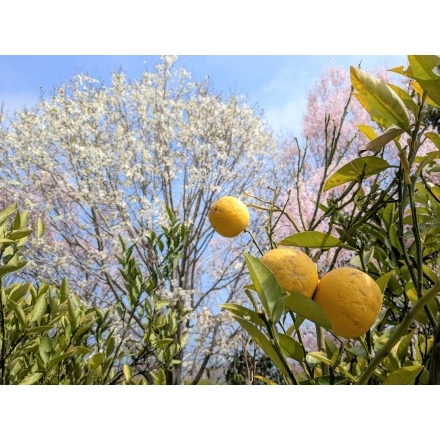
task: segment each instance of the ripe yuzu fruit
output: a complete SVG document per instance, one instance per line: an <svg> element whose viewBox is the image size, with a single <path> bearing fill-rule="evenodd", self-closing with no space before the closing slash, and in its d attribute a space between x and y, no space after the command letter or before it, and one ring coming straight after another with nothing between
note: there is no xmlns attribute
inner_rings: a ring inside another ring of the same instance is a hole
<svg viewBox="0 0 440 440"><path fill-rule="evenodd" d="M232 196L224 196L217 200L211 207L208 213L208 218L214 230L224 237L232 238L240 234L248 225L250 218L249 212L247 206L240 200Z"/></svg>
<svg viewBox="0 0 440 440"><path fill-rule="evenodd" d="M332 326L332 330L334 334L345 338L355 338L364 334L371 328L377 317L382 305L382 293L377 283L367 274L355 268L347 267L341 267L330 271L326 274L320 280L313 298L327 316Z"/></svg>
<svg viewBox="0 0 440 440"><path fill-rule="evenodd" d="M291 291L296 291L311 299L318 283L318 274L316 265L311 258L302 251L290 247L288 248L278 248L270 250L261 257L260 261L266 265L271 270L281 287L288 292ZM289 296L285 301L285 309L288 310L292 308L289 305Z"/></svg>

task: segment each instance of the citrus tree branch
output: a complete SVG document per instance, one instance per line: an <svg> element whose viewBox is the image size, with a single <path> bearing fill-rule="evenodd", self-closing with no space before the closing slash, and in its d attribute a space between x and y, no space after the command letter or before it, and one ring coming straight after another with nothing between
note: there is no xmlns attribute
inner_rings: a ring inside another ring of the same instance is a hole
<svg viewBox="0 0 440 440"><path fill-rule="evenodd" d="M418 300L408 314L404 318L395 331L381 349L377 353L359 379L356 384L359 385L363 385L367 384L370 377L374 374L375 370L380 363L391 351L394 346L399 340L402 337L406 334L409 327L416 318L416 316L433 297L440 292L440 280L435 285L430 288L425 295Z"/></svg>

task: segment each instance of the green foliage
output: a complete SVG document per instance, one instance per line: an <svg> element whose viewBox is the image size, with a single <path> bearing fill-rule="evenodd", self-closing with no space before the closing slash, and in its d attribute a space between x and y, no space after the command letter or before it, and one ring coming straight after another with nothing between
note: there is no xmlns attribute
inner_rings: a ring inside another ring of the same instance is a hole
<svg viewBox="0 0 440 440"><path fill-rule="evenodd" d="M28 282L9 282L12 275L27 263L20 258L28 236L34 231L28 227L29 217L26 212L19 211L15 203L0 213L0 375L2 384L151 384L172 383L172 371L174 366L180 362L179 355L186 341L180 327L181 322L187 312L181 306L173 307L158 294L158 288L171 274L178 260L188 229L170 215L170 227L165 227L159 236L152 232L148 238L156 258L153 272L147 275L142 274L133 253L134 246L127 247L121 237L122 254L119 258L120 269L125 285L126 296L113 308L90 307L71 291L67 280L63 279L59 286L42 283L38 286ZM37 233L40 237L45 228L39 219L37 225Z"/></svg>

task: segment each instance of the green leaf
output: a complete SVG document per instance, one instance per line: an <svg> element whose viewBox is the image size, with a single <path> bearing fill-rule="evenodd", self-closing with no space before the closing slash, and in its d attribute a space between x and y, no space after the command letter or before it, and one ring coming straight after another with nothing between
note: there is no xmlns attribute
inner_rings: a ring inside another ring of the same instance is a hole
<svg viewBox="0 0 440 440"><path fill-rule="evenodd" d="M92 355L88 362L89 364L90 369L93 370L99 367L102 362L104 358L104 353L97 353L93 355Z"/></svg>
<svg viewBox="0 0 440 440"><path fill-rule="evenodd" d="M16 271L26 266L27 262L25 261L16 261L19 259L14 257L19 255L15 254L13 258L4 266L0 268L0 277L1 277L5 275Z"/></svg>
<svg viewBox="0 0 440 440"><path fill-rule="evenodd" d="M379 173L385 170L389 167L389 163L385 160L381 158L373 156L364 157L355 159L343 166L331 176L327 180L322 191L326 191L349 182L357 180L362 177L368 177Z"/></svg>
<svg viewBox="0 0 440 440"><path fill-rule="evenodd" d="M394 371L383 381L383 385L409 385L413 384L416 378L423 368L423 365L413 365L402 367Z"/></svg>
<svg viewBox="0 0 440 440"><path fill-rule="evenodd" d="M76 346L72 348L70 352L74 354L82 355L86 355L91 353L91 349L88 348L83 346Z"/></svg>
<svg viewBox="0 0 440 440"><path fill-rule="evenodd" d="M266 336L260 331L252 324L246 320L234 315L233 317L243 328L260 347L272 361L275 365L282 373L286 377L290 375L279 356L275 349Z"/></svg>
<svg viewBox="0 0 440 440"><path fill-rule="evenodd" d="M337 238L329 234L317 231L304 231L292 235L285 238L278 243L280 245L301 247L308 248L329 249L335 247L341 247L349 249L354 249L347 245L346 245Z"/></svg>
<svg viewBox="0 0 440 440"><path fill-rule="evenodd" d="M129 382L131 381L133 373L132 374L132 369L128 364L124 364L123 367L123 371L125 378L126 381Z"/></svg>
<svg viewBox="0 0 440 440"><path fill-rule="evenodd" d="M33 231L32 229L23 229L12 232L11 234L9 234L8 238L15 241L21 239L21 238L29 236Z"/></svg>
<svg viewBox="0 0 440 440"><path fill-rule="evenodd" d="M410 131L410 124L408 111L403 102L394 90L391 89L385 82L362 71L352 66L350 68L350 76L352 84L357 93L354 94L369 113L372 119L387 127L393 124L408 132Z"/></svg>
<svg viewBox="0 0 440 440"><path fill-rule="evenodd" d="M304 359L305 351L302 345L297 341L291 337L280 332L279 337L279 342L282 349L285 354L289 357L301 363Z"/></svg>
<svg viewBox="0 0 440 440"><path fill-rule="evenodd" d="M69 351L71 352L63 353L62 354L52 358L48 363L46 369L47 372L51 372L49 371L59 364L64 360L74 355L75 354L74 351Z"/></svg>
<svg viewBox="0 0 440 440"><path fill-rule="evenodd" d="M438 149L440 150L440 135L436 133L432 132L427 132L429 133L425 133L425 137L431 140Z"/></svg>
<svg viewBox="0 0 440 440"><path fill-rule="evenodd" d="M66 278L63 278L61 285L59 290L61 303L65 302L68 298L70 295L70 290L68 282Z"/></svg>
<svg viewBox="0 0 440 440"><path fill-rule="evenodd" d="M110 336L107 341L106 352L106 357L110 357L114 351L115 347L115 338L112 336Z"/></svg>
<svg viewBox="0 0 440 440"><path fill-rule="evenodd" d="M399 359L400 362L403 363L408 353L408 350L410 346L413 336L415 332L415 328L413 330L402 338L399 343L397 349L397 355Z"/></svg>
<svg viewBox="0 0 440 440"><path fill-rule="evenodd" d="M384 274L376 280L376 282L379 286L381 290L382 294L384 293L389 281L394 274L395 274L395 269Z"/></svg>
<svg viewBox="0 0 440 440"><path fill-rule="evenodd" d="M260 375L254 375L254 378L260 380L269 385L277 385L277 383Z"/></svg>
<svg viewBox="0 0 440 440"><path fill-rule="evenodd" d="M374 130L371 126L361 124L356 126L359 130L360 132L364 134L365 137L367 137L367 139L372 140L376 138L377 136L376 132Z"/></svg>
<svg viewBox="0 0 440 440"><path fill-rule="evenodd" d="M9 299L15 302L17 302L23 298L28 292L30 288L31 284L30 283L26 283L24 284L16 284L12 290L11 291L9 297Z"/></svg>
<svg viewBox="0 0 440 440"><path fill-rule="evenodd" d="M47 300L45 296L46 295L41 295L36 302L30 315L30 321L31 323L35 321L38 322L43 316L45 312L47 304Z"/></svg>
<svg viewBox="0 0 440 440"><path fill-rule="evenodd" d="M45 229L44 224L41 218L39 217L38 216L37 223L37 238L41 238L43 236Z"/></svg>
<svg viewBox="0 0 440 440"><path fill-rule="evenodd" d="M163 338L161 339L156 341L156 343L157 347L162 348L164 348L168 346L174 342L174 339L172 338Z"/></svg>
<svg viewBox="0 0 440 440"><path fill-rule="evenodd" d="M49 359L49 353L51 352L52 348L50 339L47 334L44 334L41 338L39 346L39 353L42 360L45 365L46 365Z"/></svg>
<svg viewBox="0 0 440 440"><path fill-rule="evenodd" d="M78 325L78 321L76 312L74 304L71 298L67 298L68 306L68 311L70 323L71 323L72 331L74 331L76 330Z"/></svg>
<svg viewBox="0 0 440 440"><path fill-rule="evenodd" d="M428 92L428 97L440 108L440 77L435 73L435 69L440 65L440 57L433 55L409 55L408 58L410 68L413 76L424 90Z"/></svg>
<svg viewBox="0 0 440 440"><path fill-rule="evenodd" d="M365 147L367 151L371 151L372 152L377 153L387 144L396 138L400 137L401 134L404 133L404 130L394 125L389 127L382 133L374 139L367 143L366 147Z"/></svg>
<svg viewBox="0 0 440 440"><path fill-rule="evenodd" d="M273 273L257 258L245 253L244 255L246 262L253 284L265 311L271 321L277 323L281 317L284 309L284 301L287 295L279 285Z"/></svg>
<svg viewBox="0 0 440 440"><path fill-rule="evenodd" d="M331 325L329 320L322 310L315 301L295 291L291 291L289 295L285 302L285 306L286 310L291 311L300 315L304 318L321 326L327 329L331 330Z"/></svg>
<svg viewBox="0 0 440 440"><path fill-rule="evenodd" d="M8 300L8 303L12 308L16 317L17 317L20 322L23 331L25 328L26 330L27 324L26 316L22 308L16 303L14 301Z"/></svg>
<svg viewBox="0 0 440 440"><path fill-rule="evenodd" d="M21 385L31 385L35 383L41 378L43 374L41 373L33 373L28 375L18 384Z"/></svg>
<svg viewBox="0 0 440 440"><path fill-rule="evenodd" d="M226 303L222 305L221 304L221 308L227 310L233 314L249 321L256 325L265 327L265 323L258 313L240 305L230 303Z"/></svg>
<svg viewBox="0 0 440 440"><path fill-rule="evenodd" d="M0 225L4 223L4 222L17 208L17 203L14 202L3 210L3 211L0 212Z"/></svg>

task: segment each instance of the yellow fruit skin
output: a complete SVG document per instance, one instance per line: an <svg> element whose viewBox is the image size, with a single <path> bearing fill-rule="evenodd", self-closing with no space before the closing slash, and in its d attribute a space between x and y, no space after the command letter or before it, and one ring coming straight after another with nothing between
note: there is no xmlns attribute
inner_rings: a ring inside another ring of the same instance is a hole
<svg viewBox="0 0 440 440"><path fill-rule="evenodd" d="M296 291L311 299L318 283L318 274L316 265L311 258L301 251L293 248L277 248L269 251L261 257L261 261L271 270L281 287L287 291ZM288 297L285 301L285 310L291 310L292 308Z"/></svg>
<svg viewBox="0 0 440 440"><path fill-rule="evenodd" d="M224 237L232 238L240 234L248 225L250 218L249 212L246 205L240 200L232 196L224 196L216 201L211 207L208 213L208 218L214 230Z"/></svg>
<svg viewBox="0 0 440 440"><path fill-rule="evenodd" d="M313 298L327 316L332 325L332 331L337 335L348 339L358 337L366 333L371 327L376 319L381 308L383 299L381 291L377 283L368 275L358 269L347 267L343 267L332 270L322 277L317 287L316 292Z"/></svg>

